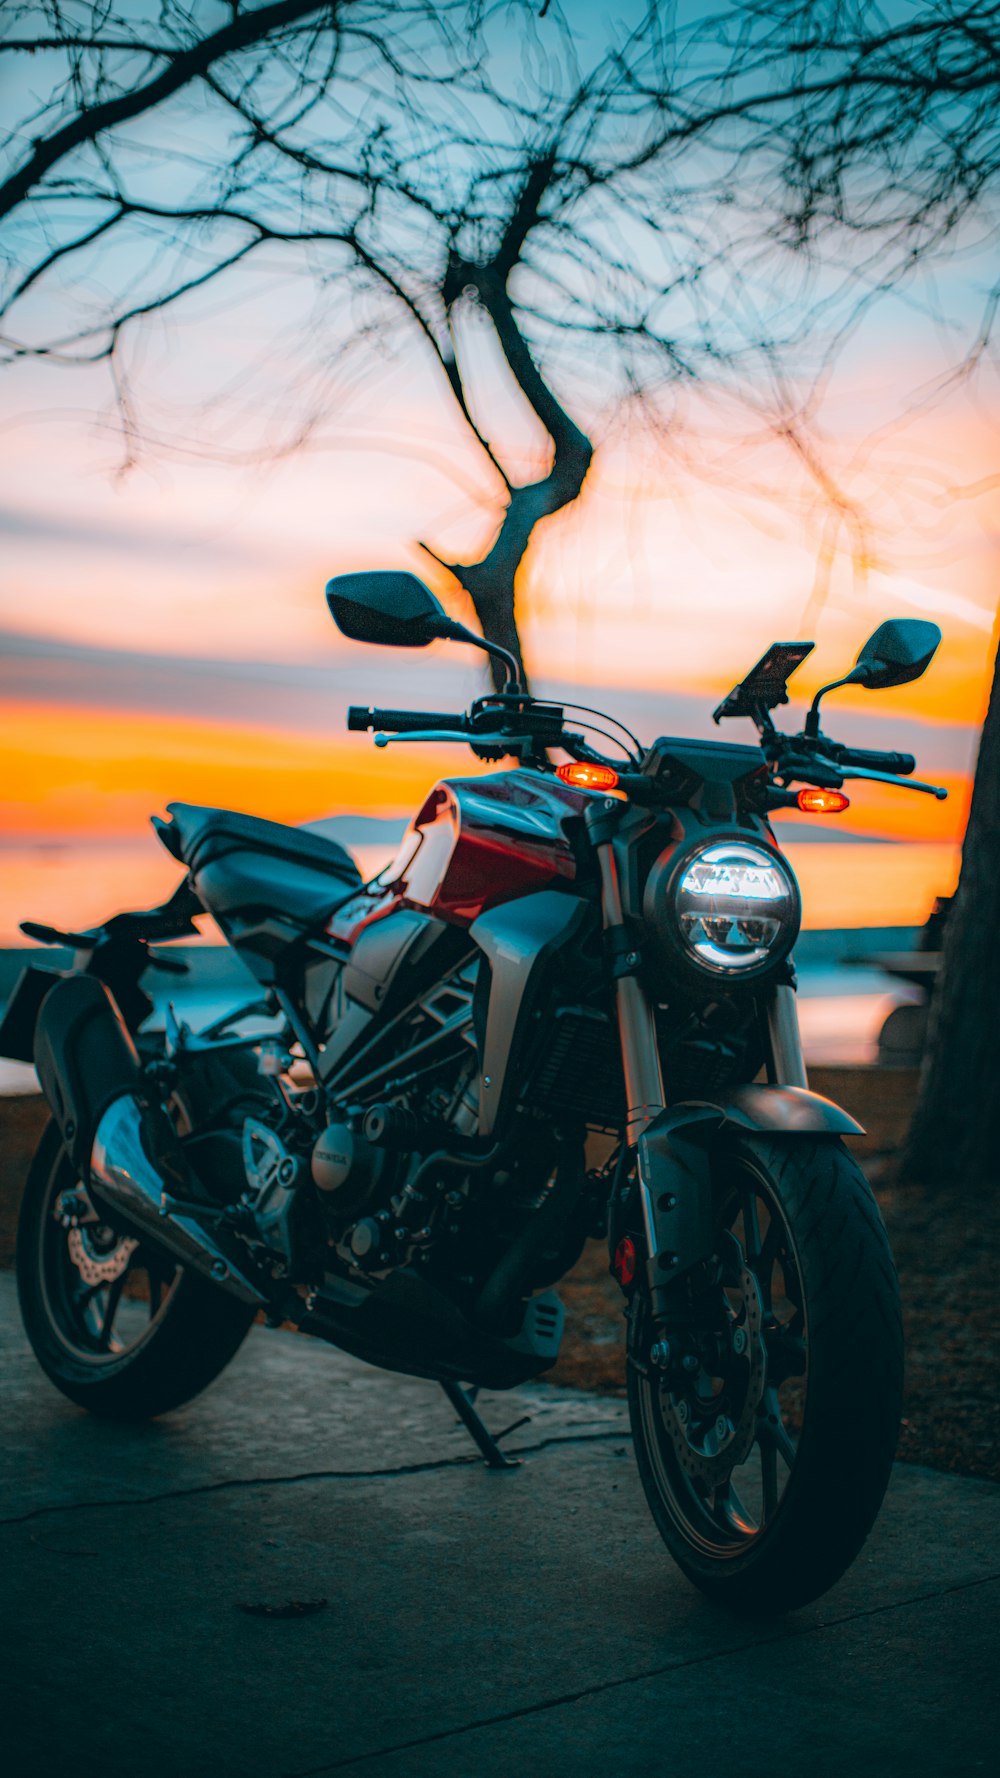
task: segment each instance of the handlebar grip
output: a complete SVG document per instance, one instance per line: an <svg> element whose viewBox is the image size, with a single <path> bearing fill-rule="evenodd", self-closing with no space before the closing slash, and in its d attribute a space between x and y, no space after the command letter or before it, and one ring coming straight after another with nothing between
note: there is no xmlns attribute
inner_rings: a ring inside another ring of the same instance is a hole
<svg viewBox="0 0 1000 1778"><path fill-rule="evenodd" d="M844 767L856 766L886 773L904 776L914 773L916 765L916 758L910 754L841 747L837 751L838 764Z"/></svg>
<svg viewBox="0 0 1000 1778"><path fill-rule="evenodd" d="M376 730L401 733L416 732L428 729L442 729L461 734L469 733L468 720L464 714L397 710L349 706L347 714L347 729L352 730Z"/></svg>

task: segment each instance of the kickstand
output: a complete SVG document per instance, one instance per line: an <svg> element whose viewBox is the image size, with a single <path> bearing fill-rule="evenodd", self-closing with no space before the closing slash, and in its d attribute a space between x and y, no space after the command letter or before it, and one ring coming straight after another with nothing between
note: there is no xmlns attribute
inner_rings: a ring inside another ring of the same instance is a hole
<svg viewBox="0 0 1000 1778"><path fill-rule="evenodd" d="M442 1380L441 1387L490 1468L500 1470L519 1466L519 1460L508 1458L500 1449L496 1438L491 1434L474 1405L475 1390L468 1394L459 1384ZM496 1436L500 1439L527 1422L528 1416L524 1416Z"/></svg>

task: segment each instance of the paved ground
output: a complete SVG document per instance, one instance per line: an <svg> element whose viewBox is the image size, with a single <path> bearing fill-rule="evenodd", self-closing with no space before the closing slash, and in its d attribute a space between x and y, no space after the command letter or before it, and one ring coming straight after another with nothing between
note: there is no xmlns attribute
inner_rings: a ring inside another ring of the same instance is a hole
<svg viewBox="0 0 1000 1778"><path fill-rule="evenodd" d="M11 1778L176 1778L314 1778L346 1771L370 1778L594 1778L643 1772L658 1778L769 1778L808 1767L809 1778L997 1771L996 1613L1000 1600L1000 1488L910 1468L899 1469L878 1527L852 1573L823 1601L773 1626L751 1628L711 1610L673 1569L650 1525L634 1469L621 1403L541 1388L483 1400L494 1428L528 1412L532 1420L508 1441L526 1460L515 1473L488 1474L433 1385L383 1376L308 1340L255 1330L224 1379L190 1408L137 1431L101 1426L63 1401L37 1370L21 1334L10 1275L0 1277L4 1428L0 1464L0 1562L5 1598L0 1623L0 1763ZM327 1599L320 1613L289 1620L245 1615L240 1604Z"/></svg>

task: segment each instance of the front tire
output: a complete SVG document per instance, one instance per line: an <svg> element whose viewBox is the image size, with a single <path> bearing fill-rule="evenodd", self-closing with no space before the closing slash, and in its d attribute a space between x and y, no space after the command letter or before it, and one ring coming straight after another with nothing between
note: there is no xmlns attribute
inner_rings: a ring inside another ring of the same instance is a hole
<svg viewBox="0 0 1000 1778"><path fill-rule="evenodd" d="M871 1529L888 1483L898 1435L902 1384L901 1312L894 1264L876 1203L859 1168L837 1138L742 1137L719 1146L714 1168L714 1215L722 1278L710 1294L716 1356L684 1379L629 1365L628 1402L640 1476L655 1522L674 1559L690 1580L716 1602L746 1615L772 1615L802 1606L826 1591L849 1567Z"/></svg>
<svg viewBox="0 0 1000 1778"><path fill-rule="evenodd" d="M212 1382L238 1350L253 1320L254 1310L177 1265L166 1254L101 1223L66 1229L57 1211L58 1200L77 1186L74 1170L53 1122L46 1128L29 1171L18 1224L16 1263L20 1308L27 1336L42 1369L64 1396L98 1416L119 1421L137 1421L158 1415L185 1403Z"/></svg>

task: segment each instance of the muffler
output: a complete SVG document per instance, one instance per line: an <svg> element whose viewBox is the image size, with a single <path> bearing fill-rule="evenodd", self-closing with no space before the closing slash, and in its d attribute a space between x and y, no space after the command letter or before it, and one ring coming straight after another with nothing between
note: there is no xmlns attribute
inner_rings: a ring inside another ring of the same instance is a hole
<svg viewBox="0 0 1000 1778"><path fill-rule="evenodd" d="M37 1019L34 1042L35 1063L42 1089L77 1171L95 1199L136 1236L144 1238L247 1303L266 1304L266 1296L205 1228L198 1200L205 1200L168 1116L146 1081L133 1041L107 988L93 976L76 975L64 978L47 993Z"/></svg>

